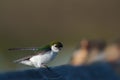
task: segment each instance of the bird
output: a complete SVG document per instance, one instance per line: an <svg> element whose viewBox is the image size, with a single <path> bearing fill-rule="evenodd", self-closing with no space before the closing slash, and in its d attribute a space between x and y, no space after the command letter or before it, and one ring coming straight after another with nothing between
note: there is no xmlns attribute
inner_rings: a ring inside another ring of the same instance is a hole
<svg viewBox="0 0 120 80"><path fill-rule="evenodd" d="M7 50L30 50L35 51L35 54L34 55L30 55L26 57L24 57L14 61L16 63L20 63L25 65L32 66L37 68L44 67L48 68L47 63L51 62L58 54L61 49L63 48L63 44L61 42L57 41L52 41L52 42L42 47L28 48L10 48Z"/></svg>

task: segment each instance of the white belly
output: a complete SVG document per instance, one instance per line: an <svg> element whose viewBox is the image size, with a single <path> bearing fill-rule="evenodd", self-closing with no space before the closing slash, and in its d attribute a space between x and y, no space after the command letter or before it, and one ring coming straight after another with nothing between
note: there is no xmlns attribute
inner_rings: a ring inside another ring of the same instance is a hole
<svg viewBox="0 0 120 80"><path fill-rule="evenodd" d="M40 64L45 64L49 62L54 59L57 54L58 53L51 52L47 52L47 53L34 56L29 60L33 63L33 65L36 67L40 67L42 65Z"/></svg>

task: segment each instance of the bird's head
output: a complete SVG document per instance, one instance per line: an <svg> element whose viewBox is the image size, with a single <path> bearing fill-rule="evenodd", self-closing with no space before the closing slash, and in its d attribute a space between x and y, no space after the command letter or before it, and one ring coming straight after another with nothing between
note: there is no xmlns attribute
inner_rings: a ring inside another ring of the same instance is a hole
<svg viewBox="0 0 120 80"><path fill-rule="evenodd" d="M54 52L58 52L63 48L63 44L62 43L57 41L54 41L50 43L51 47L51 50Z"/></svg>

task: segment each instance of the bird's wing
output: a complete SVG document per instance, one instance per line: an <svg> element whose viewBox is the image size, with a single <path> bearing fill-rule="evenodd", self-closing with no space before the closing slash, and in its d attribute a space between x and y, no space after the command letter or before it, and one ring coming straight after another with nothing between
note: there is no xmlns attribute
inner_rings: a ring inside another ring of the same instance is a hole
<svg viewBox="0 0 120 80"><path fill-rule="evenodd" d="M47 52L51 50L51 47L48 45L45 46L37 48L11 48L7 50L31 50L35 51L35 54L25 57L22 58L15 61L13 62L20 62L25 60L29 60L31 57L36 55L41 54L41 55L46 53Z"/></svg>
<svg viewBox="0 0 120 80"><path fill-rule="evenodd" d="M8 50L12 51L15 50L23 50L21 51L28 50L35 51L36 52L47 51L51 50L51 49L50 45L45 45L47 46L38 47L34 47L22 48L9 48Z"/></svg>
<svg viewBox="0 0 120 80"><path fill-rule="evenodd" d="M8 50L12 51L13 50L30 50L34 51L39 49L37 47L33 47L31 48L9 48Z"/></svg>
<svg viewBox="0 0 120 80"><path fill-rule="evenodd" d="M50 51L51 49L50 45L48 45L41 47L37 48L36 53L47 52L45 51Z"/></svg>

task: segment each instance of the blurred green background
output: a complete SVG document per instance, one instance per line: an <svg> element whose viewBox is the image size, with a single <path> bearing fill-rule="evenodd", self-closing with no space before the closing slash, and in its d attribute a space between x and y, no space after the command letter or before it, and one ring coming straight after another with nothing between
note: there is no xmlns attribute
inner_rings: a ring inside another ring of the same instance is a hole
<svg viewBox="0 0 120 80"><path fill-rule="evenodd" d="M14 51L12 52L7 50L8 48L19 47L24 47L41 46L46 44L54 40L62 41L64 44L64 48L54 61L50 64L48 64L52 66L64 64L68 62L74 48L81 38L85 38L94 39L98 38L108 40L115 39L113 38L119 37L120 31L120 1L118 0L0 0L0 71L4 71L20 69L29 68L28 66L20 65L21 64L16 64L11 61L13 61L26 55L32 54L32 52L30 51Z"/></svg>

